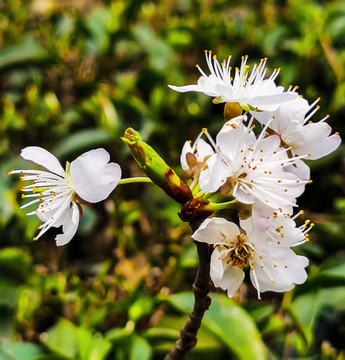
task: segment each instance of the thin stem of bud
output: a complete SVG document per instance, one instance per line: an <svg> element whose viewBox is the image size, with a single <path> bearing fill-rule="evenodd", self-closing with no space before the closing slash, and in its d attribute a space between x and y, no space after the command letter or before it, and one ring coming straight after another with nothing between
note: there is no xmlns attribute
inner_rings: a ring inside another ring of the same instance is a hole
<svg viewBox="0 0 345 360"><path fill-rule="evenodd" d="M150 178L146 177L134 177L132 178L125 178L120 180L118 184L118 185L122 185L134 183L152 183L152 180Z"/></svg>
<svg viewBox="0 0 345 360"><path fill-rule="evenodd" d="M220 210L229 209L237 209L239 204L237 200L235 199L230 201L219 203L210 203L204 207L204 208L213 212Z"/></svg>

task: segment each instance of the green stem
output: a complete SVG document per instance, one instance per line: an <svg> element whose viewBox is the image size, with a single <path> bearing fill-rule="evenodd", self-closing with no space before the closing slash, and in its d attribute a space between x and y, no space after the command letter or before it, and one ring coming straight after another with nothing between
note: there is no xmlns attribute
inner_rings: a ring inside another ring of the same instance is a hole
<svg viewBox="0 0 345 360"><path fill-rule="evenodd" d="M227 209L236 209L238 205L238 201L235 199L230 201L219 203L209 203L209 204L205 206L205 209L215 212L215 211Z"/></svg>
<svg viewBox="0 0 345 360"><path fill-rule="evenodd" d="M125 178L120 180L118 184L119 185L129 184L134 183L152 183L152 180L148 177L135 177L131 178Z"/></svg>

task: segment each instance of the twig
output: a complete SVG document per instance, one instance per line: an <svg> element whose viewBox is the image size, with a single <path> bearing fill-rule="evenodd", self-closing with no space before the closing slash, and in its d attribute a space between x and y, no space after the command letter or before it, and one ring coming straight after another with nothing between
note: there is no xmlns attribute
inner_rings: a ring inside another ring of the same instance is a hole
<svg viewBox="0 0 345 360"><path fill-rule="evenodd" d="M196 277L193 285L194 299L195 297L193 311L190 313L189 318L180 332L180 339L175 344L174 348L166 355L165 360L182 360L187 352L195 346L197 342L197 334L200 327L205 312L209 307L211 303L211 299L208 295L210 284L210 259L211 253L210 246L205 243L195 242L197 248L199 259L199 265ZM196 230L199 226L201 222L191 223L192 231Z"/></svg>

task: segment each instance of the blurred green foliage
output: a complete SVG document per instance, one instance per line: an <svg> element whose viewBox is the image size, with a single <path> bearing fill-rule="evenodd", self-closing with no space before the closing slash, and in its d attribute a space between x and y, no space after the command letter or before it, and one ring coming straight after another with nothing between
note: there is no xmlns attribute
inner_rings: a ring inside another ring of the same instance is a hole
<svg viewBox="0 0 345 360"><path fill-rule="evenodd" d="M161 359L175 342L192 306L191 286L197 264L196 252L190 238L190 230L176 215L180 208L152 185L127 185L118 189L103 203L86 208L76 237L64 248L56 248L52 229L37 243L32 242L39 220L25 215L17 203L20 185L16 179L7 177L8 170L28 167L19 157L20 149L29 145L39 145L51 151L63 161L72 160L82 152L100 146L111 152L112 161L121 163L125 177L141 175L120 139L126 127L134 127L177 171L181 147L186 140L194 138L205 125L214 134L222 123L222 109L200 93L179 94L167 89L167 84L181 85L194 82L199 76L194 64L204 65L203 49L212 49L220 58L232 54L235 62L247 53L251 62L268 55L270 70L281 65L279 81L283 86L298 85L300 93L311 102L321 95L321 107L314 120L331 113L330 125L344 135L343 115L345 108L345 6L344 1L254 0L247 2L219 0L180 0L175 1L113 0L0 0L0 198L0 360L136 360ZM345 359L345 237L344 146L330 156L311 164L314 182L299 201L307 216L316 223L310 242L297 250L310 258L309 279L305 284L286 294L265 293L259 303L253 290L244 284L234 302L221 293L213 293L213 304L205 316L196 348L188 355L188 359Z"/></svg>

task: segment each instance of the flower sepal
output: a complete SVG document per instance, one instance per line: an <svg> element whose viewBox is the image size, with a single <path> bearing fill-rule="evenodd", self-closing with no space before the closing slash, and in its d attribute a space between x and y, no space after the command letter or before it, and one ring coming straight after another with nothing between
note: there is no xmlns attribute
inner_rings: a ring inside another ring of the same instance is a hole
<svg viewBox="0 0 345 360"><path fill-rule="evenodd" d="M178 214L182 221L187 222L193 222L202 221L212 215L215 211L208 207L211 201L203 199L203 197L199 197L192 199L186 203L184 205L179 214L178 212Z"/></svg>

